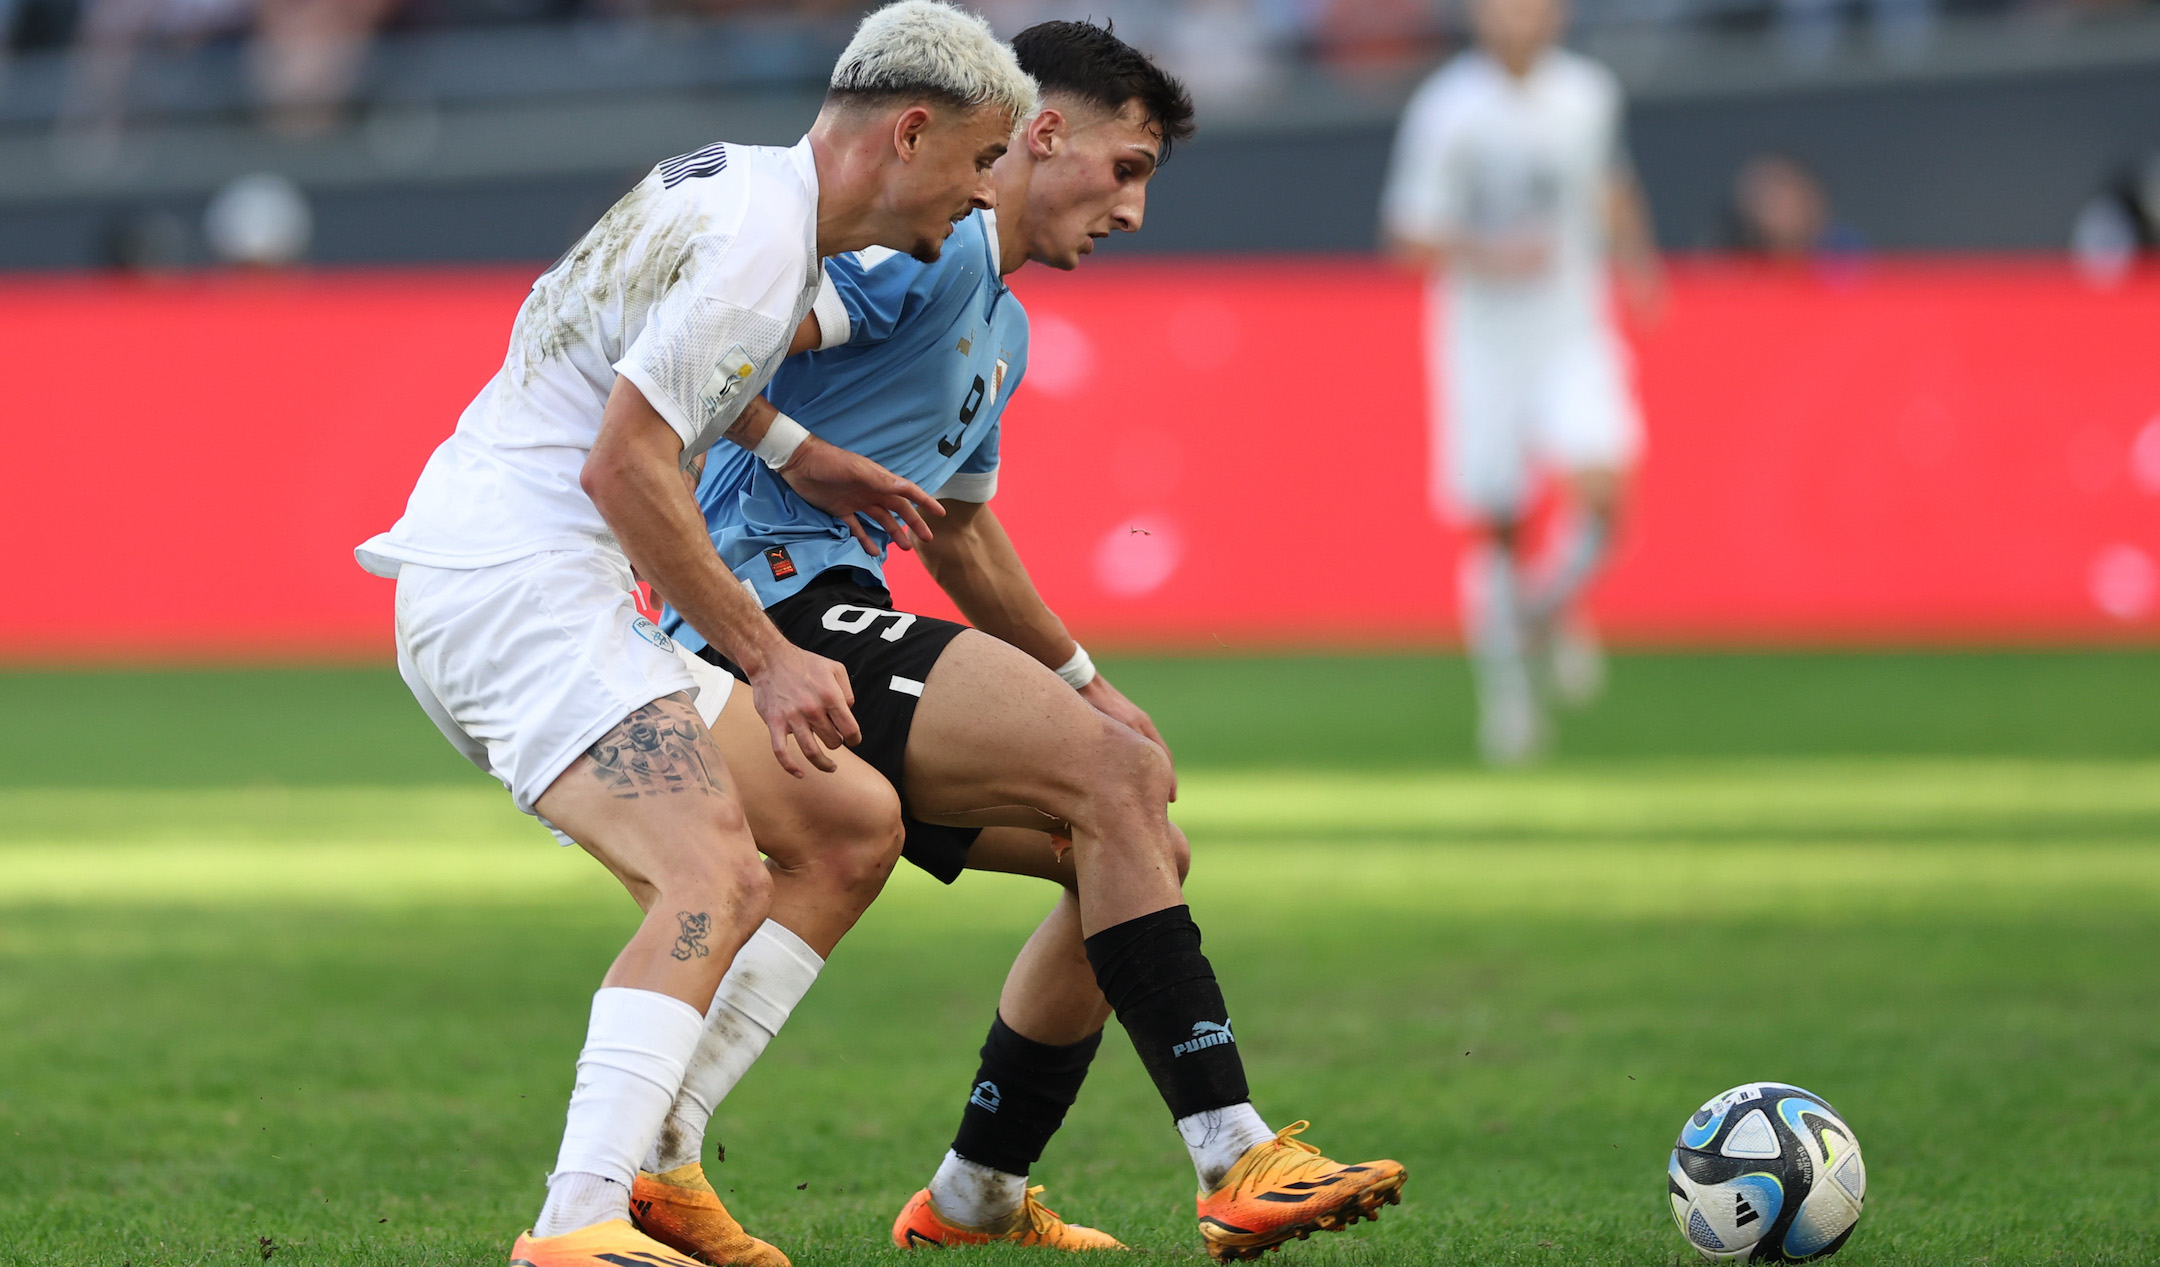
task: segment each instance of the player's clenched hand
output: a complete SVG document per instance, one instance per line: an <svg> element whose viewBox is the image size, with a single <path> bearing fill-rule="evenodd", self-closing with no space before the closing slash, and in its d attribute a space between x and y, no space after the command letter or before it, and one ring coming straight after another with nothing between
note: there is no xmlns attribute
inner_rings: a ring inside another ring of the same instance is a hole
<svg viewBox="0 0 2160 1267"><path fill-rule="evenodd" d="M871 460L811 436L806 438L779 472L793 490L811 504L841 519L868 554L879 554L860 517L867 514L903 549L913 549L916 540L932 539L921 512L944 515L944 508L934 497Z"/></svg>
<svg viewBox="0 0 2160 1267"><path fill-rule="evenodd" d="M1136 731L1163 750L1166 756L1172 756L1166 742L1147 713L1134 704L1098 672L1088 685L1080 689L1079 694L1099 711ZM1173 757L1172 785L1169 800L1176 801L1176 780Z"/></svg>
<svg viewBox="0 0 2160 1267"><path fill-rule="evenodd" d="M830 772L838 768L827 751L861 742L861 731L850 710L855 698L843 666L784 642L751 678L753 705L767 724L774 754L783 768L799 779L807 775L791 758L786 741L791 734L804 757L821 770Z"/></svg>

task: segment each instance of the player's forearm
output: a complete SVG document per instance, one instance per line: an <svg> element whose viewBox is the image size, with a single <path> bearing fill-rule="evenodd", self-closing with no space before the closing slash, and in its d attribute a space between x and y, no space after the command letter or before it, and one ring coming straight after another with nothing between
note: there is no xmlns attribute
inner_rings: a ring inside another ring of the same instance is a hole
<svg viewBox="0 0 2160 1267"><path fill-rule="evenodd" d="M580 481L640 577L650 582L709 641L752 675L760 672L781 635L718 558L693 497L681 477L679 439L634 389L619 383L600 436L583 469ZM626 387L634 401L621 399Z"/></svg>
<svg viewBox="0 0 2160 1267"><path fill-rule="evenodd" d="M767 436L773 422L780 412L761 395L748 402L738 417L722 434L722 438L746 450L754 452Z"/></svg>
<svg viewBox="0 0 2160 1267"><path fill-rule="evenodd" d="M1389 257L1402 266L1417 271L1426 271L1446 267L1450 259L1451 244L1444 239L1420 238L1389 232L1384 237L1384 246Z"/></svg>
<svg viewBox="0 0 2160 1267"><path fill-rule="evenodd" d="M1502 280L1521 279L1543 273L1550 266L1553 246L1547 236L1532 234L1518 237L1486 237L1466 235L1434 236L1420 239L1398 238L1391 240L1391 253L1402 263L1421 270L1462 271L1466 273Z"/></svg>
<svg viewBox="0 0 2160 1267"><path fill-rule="evenodd" d="M1054 669L1070 660L1077 646L1061 620L1042 599L1010 539L988 507L973 503L947 502L948 518L934 541L921 543L919 551L927 570L974 627L1016 647Z"/></svg>
<svg viewBox="0 0 2160 1267"><path fill-rule="evenodd" d="M735 421L723 434L723 438L745 449L754 451L766 438L774 420L780 412L761 395L749 402ZM792 337L787 354L791 356L818 347L821 340L821 326L815 313L805 316Z"/></svg>
<svg viewBox="0 0 2160 1267"><path fill-rule="evenodd" d="M746 404L740 415L723 433L723 438L753 453L767 437L774 421L781 413L762 394ZM791 356L818 346L820 341L820 325L814 313L805 317L793 336L787 354Z"/></svg>
<svg viewBox="0 0 2160 1267"><path fill-rule="evenodd" d="M1608 193L1607 212L1608 237L1616 266L1631 271L1654 271L1658 264L1657 250L1646 200L1638 183L1628 176L1618 176L1613 179Z"/></svg>

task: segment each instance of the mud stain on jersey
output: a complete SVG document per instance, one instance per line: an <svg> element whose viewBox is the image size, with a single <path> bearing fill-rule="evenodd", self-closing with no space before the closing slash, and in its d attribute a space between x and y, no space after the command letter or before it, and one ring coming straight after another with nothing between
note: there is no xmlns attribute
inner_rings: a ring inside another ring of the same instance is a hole
<svg viewBox="0 0 2160 1267"><path fill-rule="evenodd" d="M620 348L606 348L602 314L619 300L623 318L652 303L696 270L692 241L707 228L707 217L688 207L658 225L651 221L656 185L649 177L630 190L539 280L521 310L512 340L522 360L522 383L527 386L545 363L582 344L600 345L612 360ZM633 273L628 263L640 242L646 244Z"/></svg>

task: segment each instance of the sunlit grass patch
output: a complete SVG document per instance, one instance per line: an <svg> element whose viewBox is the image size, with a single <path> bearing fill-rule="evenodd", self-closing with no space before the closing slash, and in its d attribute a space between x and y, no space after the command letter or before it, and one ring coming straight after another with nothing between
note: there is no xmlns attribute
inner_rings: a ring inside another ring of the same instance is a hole
<svg viewBox="0 0 2160 1267"><path fill-rule="evenodd" d="M1259 1105L1276 1122L1311 1116L1313 1138L1339 1155L1397 1155L1413 1169L1406 1203L1373 1227L1289 1249L1280 1262L1676 1262L1686 1254L1659 1199L1663 1152L1689 1109L1745 1079L1791 1079L1829 1096L1856 1124L1871 1161L1871 1209L1841 1263L2146 1262L2160 1257L2152 1184L2160 1153L2160 780L2152 763L1925 760L1616 763L1525 775L1188 772L1176 812L1196 842L1192 900L1231 1003ZM612 881L483 786L0 791L0 1262L258 1263L267 1236L277 1263L496 1264L538 1204L592 987L637 915ZM729 1160L714 1172L740 1216L808 1267L891 1259L884 1230L947 1145L1006 962L1052 899L1047 885L975 875L948 889L905 867L718 1122ZM1153 1256L1197 1263L1189 1167L1131 1051L1114 1029L1080 1104L1037 1172L1059 1210L1109 1228Z"/></svg>

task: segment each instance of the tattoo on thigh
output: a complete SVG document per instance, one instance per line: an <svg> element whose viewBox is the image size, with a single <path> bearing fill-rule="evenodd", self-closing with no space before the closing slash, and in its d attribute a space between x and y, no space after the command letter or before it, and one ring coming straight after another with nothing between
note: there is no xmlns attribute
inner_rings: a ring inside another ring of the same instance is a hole
<svg viewBox="0 0 2160 1267"><path fill-rule="evenodd" d="M710 951L705 941L710 932L711 923L709 913L681 911L677 915L681 931L670 953L678 961L707 957Z"/></svg>
<svg viewBox="0 0 2160 1267"><path fill-rule="evenodd" d="M640 707L586 751L593 762L593 774L617 799L634 799L647 795L687 791L715 792L714 781L706 750L707 737L687 703L662 699Z"/></svg>

